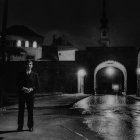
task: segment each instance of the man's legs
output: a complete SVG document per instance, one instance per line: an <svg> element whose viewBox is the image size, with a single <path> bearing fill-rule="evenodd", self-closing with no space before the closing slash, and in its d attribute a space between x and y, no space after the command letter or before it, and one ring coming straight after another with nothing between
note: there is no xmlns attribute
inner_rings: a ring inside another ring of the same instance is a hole
<svg viewBox="0 0 140 140"><path fill-rule="evenodd" d="M28 123L27 123L29 130L31 130L32 132L33 126L33 108L34 100L33 95L28 95L28 97L26 101L28 113Z"/></svg>
<svg viewBox="0 0 140 140"><path fill-rule="evenodd" d="M19 97L19 104L18 117L18 130L22 130L24 122L24 117L25 103L25 98L23 97Z"/></svg>

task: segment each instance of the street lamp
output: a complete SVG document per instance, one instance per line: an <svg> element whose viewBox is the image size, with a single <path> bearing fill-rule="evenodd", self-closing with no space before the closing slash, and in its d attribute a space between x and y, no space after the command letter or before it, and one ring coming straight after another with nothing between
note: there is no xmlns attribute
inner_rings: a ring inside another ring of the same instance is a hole
<svg viewBox="0 0 140 140"><path fill-rule="evenodd" d="M78 79L78 93L84 93L84 78L86 74L86 71L84 69L80 69L77 73Z"/></svg>
<svg viewBox="0 0 140 140"><path fill-rule="evenodd" d="M80 69L78 72L78 76L84 77L86 75L86 71L84 69Z"/></svg>
<svg viewBox="0 0 140 140"><path fill-rule="evenodd" d="M139 75L140 75L140 68L137 68L136 70L136 74Z"/></svg>

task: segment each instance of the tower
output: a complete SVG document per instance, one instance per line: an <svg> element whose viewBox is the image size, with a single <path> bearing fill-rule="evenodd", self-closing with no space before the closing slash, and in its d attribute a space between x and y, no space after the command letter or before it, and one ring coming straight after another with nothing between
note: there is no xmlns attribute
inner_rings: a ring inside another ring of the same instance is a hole
<svg viewBox="0 0 140 140"><path fill-rule="evenodd" d="M101 46L110 47L109 33L108 35L109 32L108 21L106 14L106 0L102 0L102 16L100 20L101 25L100 28L100 42Z"/></svg>

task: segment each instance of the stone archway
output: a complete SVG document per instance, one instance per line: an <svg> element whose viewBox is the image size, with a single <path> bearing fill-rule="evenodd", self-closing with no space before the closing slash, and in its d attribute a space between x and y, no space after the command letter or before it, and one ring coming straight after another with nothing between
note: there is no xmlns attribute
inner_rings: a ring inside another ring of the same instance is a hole
<svg viewBox="0 0 140 140"><path fill-rule="evenodd" d="M96 90L97 84L96 80L98 80L96 78L97 72L103 68L111 66L117 68L121 70L124 76L124 90L123 94L126 94L127 90L127 71L125 67L123 67L125 66L120 63L116 61L112 60L107 60L109 61L105 61L101 63L95 68L94 73L94 90L96 95Z"/></svg>

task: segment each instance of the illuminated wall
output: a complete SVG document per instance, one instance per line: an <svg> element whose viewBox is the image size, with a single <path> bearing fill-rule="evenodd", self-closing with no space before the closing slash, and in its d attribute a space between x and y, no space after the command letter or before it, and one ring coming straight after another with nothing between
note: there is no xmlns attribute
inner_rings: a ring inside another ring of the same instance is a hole
<svg viewBox="0 0 140 140"><path fill-rule="evenodd" d="M58 51L59 62L60 61L75 61L75 50L62 50Z"/></svg>

